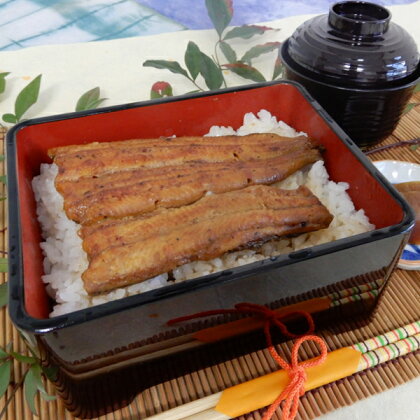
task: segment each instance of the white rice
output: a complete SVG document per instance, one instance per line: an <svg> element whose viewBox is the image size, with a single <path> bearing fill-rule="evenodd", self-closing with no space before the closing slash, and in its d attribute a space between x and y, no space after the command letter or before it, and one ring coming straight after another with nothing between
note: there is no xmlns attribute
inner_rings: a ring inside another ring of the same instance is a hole
<svg viewBox="0 0 420 420"><path fill-rule="evenodd" d="M154 289L168 284L168 274L165 273L149 280L94 297L89 297L83 286L81 275L88 265L87 255L82 248L82 242L77 233L79 225L68 219L63 210L63 198L55 188L54 181L59 168L54 164L41 164L41 174L34 178L32 184L37 204L37 213L45 241L40 244L44 254L44 270L45 274L42 278L46 285L49 295L57 302L50 316L56 316ZM282 188L295 189L300 185L305 184L320 200L335 218L327 229L267 243L257 250L245 250L228 253L209 261L198 261L183 265L173 271L174 282L178 282L282 254L375 229L362 210L356 211L352 202L346 191L348 187L348 183L335 183L330 181L322 161L318 161L309 168L299 171L275 185ZM262 110L256 115L249 113L244 116L244 124L236 131L231 127L211 127L208 135L213 136L233 134L242 135L258 132L270 132L292 137L303 134L297 132L282 121L278 122L269 112Z"/></svg>

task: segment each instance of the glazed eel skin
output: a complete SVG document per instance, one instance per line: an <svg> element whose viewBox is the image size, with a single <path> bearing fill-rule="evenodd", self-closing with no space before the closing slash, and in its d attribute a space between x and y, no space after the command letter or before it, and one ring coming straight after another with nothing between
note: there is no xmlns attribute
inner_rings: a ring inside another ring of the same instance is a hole
<svg viewBox="0 0 420 420"><path fill-rule="evenodd" d="M69 218L83 225L88 225L101 220L112 218L118 219L152 212L162 208L174 208L190 204L200 199L209 191L220 193L239 189L258 184L269 184L280 181L306 165L321 159L319 148L311 140L304 136L290 138L267 133L242 136L200 137L189 137L135 140L106 143L95 143L78 146L69 146L52 149L48 152L60 169L56 179L56 188L64 197L64 210Z"/></svg>
<svg viewBox="0 0 420 420"><path fill-rule="evenodd" d="M89 294L93 295L143 281L192 261L212 259L226 252L251 247L282 236L308 232L328 227L332 219L330 213L306 187L300 187L296 190L283 190L272 186L258 185L220 194L213 194L205 196L193 204L180 208L163 210L154 215L107 224L85 237L84 244L90 259L89 266L82 276L85 288Z"/></svg>

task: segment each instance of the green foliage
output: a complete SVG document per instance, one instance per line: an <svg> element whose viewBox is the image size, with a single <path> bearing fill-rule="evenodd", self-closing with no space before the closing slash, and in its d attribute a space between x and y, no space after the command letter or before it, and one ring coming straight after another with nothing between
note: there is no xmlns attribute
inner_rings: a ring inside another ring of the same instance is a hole
<svg viewBox="0 0 420 420"><path fill-rule="evenodd" d="M153 67L159 69L166 69L172 72L172 73L184 75L185 77L189 77L187 71L181 67L179 63L175 61L161 60L148 60L143 63L144 68L145 67Z"/></svg>
<svg viewBox="0 0 420 420"><path fill-rule="evenodd" d="M408 103L403 112L403 114L405 114L409 112L414 108L420 105L420 103Z"/></svg>
<svg viewBox="0 0 420 420"><path fill-rule="evenodd" d="M28 85L24 87L18 95L15 102L14 110L14 114L10 113L3 114L3 121L14 124L19 122L23 116L32 105L36 103L38 99L41 82L42 75L37 75Z"/></svg>
<svg viewBox="0 0 420 420"><path fill-rule="evenodd" d="M101 103L107 99L108 98L100 98L100 87L96 87L84 93L78 100L76 106L75 111L81 111L85 110L94 109L98 107Z"/></svg>
<svg viewBox="0 0 420 420"><path fill-rule="evenodd" d="M11 360L6 359L8 360L3 359L0 363L0 398L5 394L10 383L11 373L11 367L12 363Z"/></svg>
<svg viewBox="0 0 420 420"><path fill-rule="evenodd" d="M253 59L263 54L271 52L277 49L281 45L280 42L268 42L270 43L260 44L262 45L257 45L253 47L245 53L241 59L242 62L249 64L251 64L252 59Z"/></svg>
<svg viewBox="0 0 420 420"><path fill-rule="evenodd" d="M142 64L146 67L153 67L159 69L165 69L177 74L180 74L186 77L198 87L200 87L194 82L200 73L203 78L207 87L212 90L220 88L223 82L223 77L221 69L209 56L203 53L195 43L190 41L185 52L184 59L188 72L176 61L158 60L148 60ZM151 98L156 97L152 90ZM199 90L203 90L201 87Z"/></svg>
<svg viewBox="0 0 420 420"><path fill-rule="evenodd" d="M38 391L42 398L47 401L54 400L56 396L50 396L45 389L43 379L44 376L54 381L57 372L55 367L51 367L45 368L41 366L41 362L29 345L28 345L31 355L22 354L13 350L13 343L9 342L5 349L0 348L0 398L5 394L12 380L12 371L13 359L27 367L24 372L21 381L14 386L11 393L8 397L5 405L0 414L1 417L8 404L11 402L18 388L23 384L25 399L32 413L37 416L35 400ZM0 285L0 307L7 305L8 289L8 284L4 283ZM2 258L3 262L7 259Z"/></svg>
<svg viewBox="0 0 420 420"><path fill-rule="evenodd" d="M201 53L200 62L200 73L203 77L205 81L207 87L211 90L215 90L220 88L223 82L223 75L221 69L210 57L203 53Z"/></svg>
<svg viewBox="0 0 420 420"><path fill-rule="evenodd" d="M23 355L19 353L12 351L10 351L10 355L20 362L29 364L33 364L37 362L37 361L35 357Z"/></svg>
<svg viewBox="0 0 420 420"><path fill-rule="evenodd" d="M255 82L264 82L265 80L264 76L255 68L251 66L244 63L238 62L231 64L226 64L225 67L242 77L251 80Z"/></svg>
<svg viewBox="0 0 420 420"><path fill-rule="evenodd" d="M8 262L7 258L1 257L0 258L0 273L6 273L8 270Z"/></svg>
<svg viewBox="0 0 420 420"><path fill-rule="evenodd" d="M8 184L7 183L7 176L5 175L0 175L0 183Z"/></svg>
<svg viewBox="0 0 420 420"><path fill-rule="evenodd" d="M52 366L44 367L43 365L42 369L44 374L49 380L54 381L57 379L58 368L56 366Z"/></svg>
<svg viewBox="0 0 420 420"><path fill-rule="evenodd" d="M224 41L220 41L219 46L221 50L225 56L229 63L233 63L237 61L237 55L233 48L226 42Z"/></svg>
<svg viewBox="0 0 420 420"><path fill-rule="evenodd" d="M41 367L37 364L32 364L28 370L24 380L24 391L25 399L31 411L35 415L37 415L37 412L35 404L35 398L38 391L44 400L49 401L56 399L54 396L50 396L45 389L42 378L42 371Z"/></svg>
<svg viewBox="0 0 420 420"><path fill-rule="evenodd" d="M5 91L6 85L6 79L5 81L6 76L10 74L9 72L2 72L4 73L0 73L0 94L1 94Z"/></svg>
<svg viewBox="0 0 420 420"><path fill-rule="evenodd" d="M275 62L274 69L273 73L272 80L275 80L277 77L282 76L283 72L283 66L279 57L278 56Z"/></svg>
<svg viewBox="0 0 420 420"><path fill-rule="evenodd" d="M148 60L143 63L143 67L150 67L167 70L185 77L200 91L205 91L204 87L200 86L203 81L207 89L216 90L227 86L223 71L228 71L246 79L256 82L264 82L265 78L259 70L252 66L252 60L264 54L279 50L281 42L269 42L253 46L239 59L237 53L233 47L227 40L241 39L246 40L274 29L266 26L254 25L248 25L227 29L233 17L233 0L206 0L205 2L209 16L218 35L218 40L214 48L214 56L210 56L201 51L198 45L191 41L188 44L184 56L185 67L176 61L160 60ZM277 56L273 71L273 80L282 75L282 64ZM150 98L162 97L152 86ZM218 51L222 53L227 62L220 62Z"/></svg>
<svg viewBox="0 0 420 420"><path fill-rule="evenodd" d="M200 72L201 52L198 46L194 42L190 41L187 47L184 58L185 63L190 74L193 80L195 80Z"/></svg>
<svg viewBox="0 0 420 420"><path fill-rule="evenodd" d="M229 24L232 18L233 14L232 4L232 0L205 0L206 5L208 14L220 38L223 32Z"/></svg>
<svg viewBox="0 0 420 420"><path fill-rule="evenodd" d="M9 123L10 123L14 124L18 122L18 121L15 115L10 113L5 113L7 114L3 114L2 118L4 122Z"/></svg>
<svg viewBox="0 0 420 420"><path fill-rule="evenodd" d="M237 38L248 39L256 35L260 35L264 34L267 30L273 30L273 28L263 26L253 25L244 25L242 26L233 28L233 29L226 33L226 34L223 38L225 41L230 39Z"/></svg>
<svg viewBox="0 0 420 420"><path fill-rule="evenodd" d="M25 400L33 414L38 415L36 410L35 399L38 392L43 399L47 401L53 400L57 397L48 394L44 386L44 382L43 377L47 375L46 369L41 368L40 360L34 355L29 356L16 352L12 350L12 343L9 343L6 347L6 349L0 349L0 398L5 394L12 380L11 369L14 359L20 363L28 366L23 376L23 380L14 386L11 396L7 399L5 407L9 404L18 388L23 385ZM48 377L53 377L53 373L56 370L51 368L49 369Z"/></svg>
<svg viewBox="0 0 420 420"><path fill-rule="evenodd" d="M0 285L0 308L1 308L7 305L8 301L8 284L7 282ZM1 354L0 352L0 356L1 358Z"/></svg>
<svg viewBox="0 0 420 420"><path fill-rule="evenodd" d="M18 122L26 112L32 105L36 103L37 99L38 99L41 81L42 75L38 75L35 79L30 82L19 94L17 97L15 105L15 115Z"/></svg>
<svg viewBox="0 0 420 420"><path fill-rule="evenodd" d="M36 382L37 380L35 372L34 374L34 369L31 367L27 373L24 380L24 392L25 400L33 414L37 415L37 412L35 404L35 397L38 390Z"/></svg>

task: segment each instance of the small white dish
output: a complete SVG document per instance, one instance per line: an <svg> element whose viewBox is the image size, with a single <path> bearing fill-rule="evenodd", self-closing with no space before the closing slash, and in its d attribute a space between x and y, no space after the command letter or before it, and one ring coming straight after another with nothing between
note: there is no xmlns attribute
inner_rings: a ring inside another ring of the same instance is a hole
<svg viewBox="0 0 420 420"><path fill-rule="evenodd" d="M385 177L389 181L393 184L414 181L420 181L420 165L415 163L391 160L374 161L373 163L375 166ZM412 244L408 244L404 249L400 259L397 267L408 270L420 270L420 246Z"/></svg>

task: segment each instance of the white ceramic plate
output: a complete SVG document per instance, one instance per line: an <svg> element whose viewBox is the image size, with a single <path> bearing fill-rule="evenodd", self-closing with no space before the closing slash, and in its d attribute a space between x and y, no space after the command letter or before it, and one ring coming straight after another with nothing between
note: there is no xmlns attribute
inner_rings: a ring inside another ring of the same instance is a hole
<svg viewBox="0 0 420 420"><path fill-rule="evenodd" d="M390 160L375 161L373 163L380 172L393 184L412 181L420 181L420 165L414 163ZM398 267L409 270L420 270L420 246L411 244L408 244L404 249L401 258L398 263Z"/></svg>

